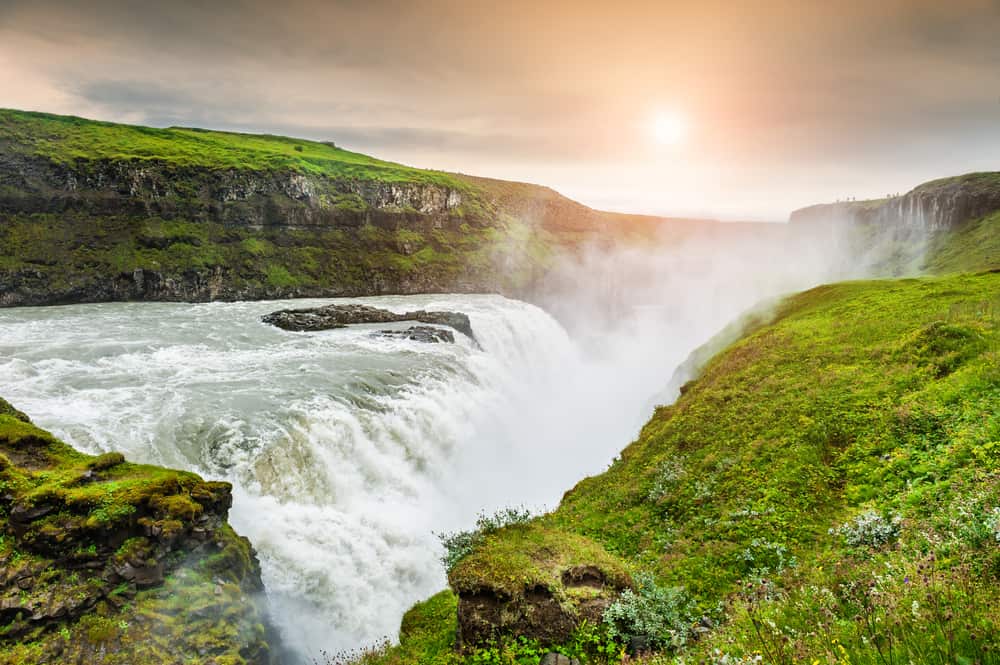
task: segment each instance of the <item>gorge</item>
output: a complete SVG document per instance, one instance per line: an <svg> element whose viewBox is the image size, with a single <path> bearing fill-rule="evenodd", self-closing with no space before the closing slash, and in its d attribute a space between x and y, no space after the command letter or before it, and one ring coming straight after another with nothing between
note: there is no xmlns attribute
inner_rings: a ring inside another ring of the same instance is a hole
<svg viewBox="0 0 1000 665"><path fill-rule="evenodd" d="M270 619L264 621L252 583L196 579L191 587L254 608L255 640L274 639L270 655L248 651L244 643L210 645L218 657L306 663L396 634L406 609L446 587L399 646L372 654L373 662L450 662L462 604L473 596L513 607L535 592L538 579L503 579L512 550L544 573L543 597L580 592L594 558L615 572L616 594L649 572L693 592L707 631L725 618L710 609L726 599L749 612L736 584L749 574L818 577L826 554L844 558L828 532L868 503L906 514L914 533L922 516L876 490L869 458L891 460L898 497L940 477L972 483L975 467L907 461L932 445L969 446L962 460L982 460L975 510L988 510L994 493L995 375L1000 174L977 174L924 185L898 199L806 208L784 226L656 219L595 212L544 188L400 167L314 142L186 130L154 130L3 110L0 117L0 343L1 394L36 424L82 452L198 473L217 489L232 484L229 523L256 548ZM407 321L363 323L340 329L284 331L260 321L268 312L333 305L368 305L391 312L463 312L473 333L442 345L372 332L407 329ZM549 515L491 533L446 576L438 537L512 504ZM487 647L485 636L512 637L499 621L464 631L468 648ZM567 555L555 574L545 568L552 550ZM888 368L891 385L876 382L879 362ZM453 638L442 649L427 647L440 633ZM77 630L77 616L58 616L59 625ZM767 478L770 463L796 470ZM213 510L213 527L223 528L224 511ZM948 406L972 416L952 422ZM557 639L537 647L569 649ZM3 647L19 658L15 638ZM844 430L847 418L864 436Z"/></svg>

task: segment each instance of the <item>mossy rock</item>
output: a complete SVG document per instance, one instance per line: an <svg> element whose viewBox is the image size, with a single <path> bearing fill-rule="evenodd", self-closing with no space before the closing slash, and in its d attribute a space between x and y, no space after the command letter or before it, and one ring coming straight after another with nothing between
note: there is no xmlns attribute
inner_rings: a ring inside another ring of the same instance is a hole
<svg viewBox="0 0 1000 665"><path fill-rule="evenodd" d="M599 623L604 611L617 595L632 584L625 565L596 542L582 536L547 526L542 519L529 524L510 526L491 534L453 568L449 575L449 583L458 597L458 626L461 645L466 648L482 646L506 636L523 636L543 644L558 644L568 639L583 622Z"/></svg>
<svg viewBox="0 0 1000 665"><path fill-rule="evenodd" d="M234 533L226 522L232 491L228 483L206 482L194 474L130 463L118 452L95 456L82 454L33 424L21 413L0 399L0 663L77 663L136 664L205 662L264 665L272 661L262 602L259 564L248 541Z"/></svg>

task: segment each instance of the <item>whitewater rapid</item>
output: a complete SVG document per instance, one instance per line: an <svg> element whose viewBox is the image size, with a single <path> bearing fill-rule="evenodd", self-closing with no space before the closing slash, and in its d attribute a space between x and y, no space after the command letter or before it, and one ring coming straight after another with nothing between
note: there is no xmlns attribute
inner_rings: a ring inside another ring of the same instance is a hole
<svg viewBox="0 0 1000 665"><path fill-rule="evenodd" d="M331 300L199 304L123 303L6 310L0 312L0 393L37 422L86 452L120 451L133 460L191 470L235 485L231 523L258 549L271 608L286 641L305 658L394 636L404 609L446 586L435 532L469 527L478 512L507 505L554 506L563 492L585 475L601 471L648 417L648 398L659 390L682 351L662 348L644 353L630 341L629 355L607 345L584 352L554 319L535 306L493 295L360 298L354 301L398 311L418 309L461 311L469 315L481 349L459 334L455 344L432 344L370 335L385 324L311 333L286 332L261 323L260 316L277 308L314 306Z"/></svg>

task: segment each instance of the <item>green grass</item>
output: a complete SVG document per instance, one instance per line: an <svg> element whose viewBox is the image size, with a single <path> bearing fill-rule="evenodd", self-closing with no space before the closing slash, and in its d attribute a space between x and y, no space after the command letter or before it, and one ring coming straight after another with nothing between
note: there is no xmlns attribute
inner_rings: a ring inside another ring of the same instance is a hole
<svg viewBox="0 0 1000 665"><path fill-rule="evenodd" d="M153 160L175 166L262 171L290 171L339 179L370 180L397 183L432 184L468 192L471 188L465 181L446 173L409 167L334 147L326 143L271 135L259 135L185 128L154 128L88 120L76 117L0 109L0 143L9 142L15 149L63 163L100 160ZM357 202L346 204L357 208Z"/></svg>
<svg viewBox="0 0 1000 665"><path fill-rule="evenodd" d="M979 219L970 221L958 228L932 240L926 263L927 271L940 274L1000 269L1000 212Z"/></svg>
<svg viewBox="0 0 1000 665"><path fill-rule="evenodd" d="M579 566L591 566L597 569L610 584L622 589L630 584L629 575L623 563L607 553L601 546L586 538L562 530L550 528L542 520L534 523L507 527L488 536L448 574L450 586L457 593L471 593L487 588L513 597L535 588L544 588L558 596L565 592L561 573Z"/></svg>
<svg viewBox="0 0 1000 665"><path fill-rule="evenodd" d="M457 597L449 591L442 591L429 599L417 604L404 615L401 625L398 645L390 647L386 644L327 658L327 662L336 664L352 662L362 665L401 665L418 662L424 665L453 665L457 663L454 647L457 625L456 621Z"/></svg>
<svg viewBox="0 0 1000 665"><path fill-rule="evenodd" d="M1000 609L993 600L1000 577L1000 272L907 280L852 282L820 287L792 297L707 364L674 405L658 408L639 436L603 474L581 481L552 513L532 527L546 532L527 540L520 530L504 530L458 565L451 581L458 591L535 575L561 547L535 547L534 542L561 542L573 533L625 562L631 570L652 572L663 585L683 587L718 628L678 652L659 656L659 661L722 662L720 652L734 658L765 654L765 662L902 663L1000 662ZM842 529L868 510L899 522L899 536L874 547L848 543Z"/></svg>

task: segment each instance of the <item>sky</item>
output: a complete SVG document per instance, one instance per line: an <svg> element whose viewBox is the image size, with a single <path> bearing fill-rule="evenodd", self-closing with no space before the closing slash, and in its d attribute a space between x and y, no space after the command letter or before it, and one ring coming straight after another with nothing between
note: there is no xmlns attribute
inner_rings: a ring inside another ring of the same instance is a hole
<svg viewBox="0 0 1000 665"><path fill-rule="evenodd" d="M796 207L848 197L865 198L906 191L924 180L978 170L1000 170L1000 0L826 2L522 1L255 1L0 0L0 106L159 126L179 125L283 134L334 141L341 146L411 165L545 184L596 208L667 215L781 221Z"/></svg>

